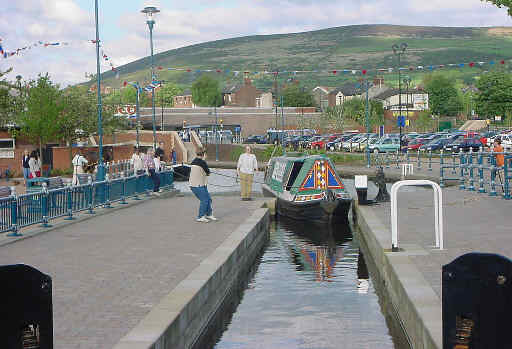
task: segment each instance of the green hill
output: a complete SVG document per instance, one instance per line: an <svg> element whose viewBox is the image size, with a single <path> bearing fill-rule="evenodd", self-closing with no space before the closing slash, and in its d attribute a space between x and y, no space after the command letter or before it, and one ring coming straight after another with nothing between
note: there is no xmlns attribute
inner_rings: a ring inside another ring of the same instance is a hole
<svg viewBox="0 0 512 349"><path fill-rule="evenodd" d="M474 61L507 60L512 59L512 28L419 27L387 25L357 25L332 28L302 33L251 36L208 42L159 53L155 57L155 66L165 68L157 71L158 79L176 82L185 87L190 86L200 73L168 71L167 67L181 67L193 69L220 69L258 71L266 70L365 69L395 67L397 62L390 47L395 43L407 42L409 48L403 58L403 66L431 65ZM150 63L149 56L120 67L120 79L116 80L112 72L103 73L105 84L118 88L123 81L148 81ZM356 79L349 74L299 74L295 77L309 88L317 85L336 86L345 80ZM482 71L480 68L463 68L461 69L450 69L456 78L470 83L473 77ZM250 75L258 87L267 88L272 85L272 77L267 75ZM242 75L210 73L226 83L241 81ZM392 82L397 80L396 74L385 74L385 79ZM420 80L423 73L411 73L414 80ZM283 75L279 77L284 81L289 77Z"/></svg>

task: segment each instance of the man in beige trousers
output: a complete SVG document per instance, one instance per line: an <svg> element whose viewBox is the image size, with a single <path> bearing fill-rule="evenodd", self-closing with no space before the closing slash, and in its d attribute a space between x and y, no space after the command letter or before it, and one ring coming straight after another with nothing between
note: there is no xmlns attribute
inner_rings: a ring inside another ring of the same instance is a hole
<svg viewBox="0 0 512 349"><path fill-rule="evenodd" d="M240 178L241 190L241 201L248 201L252 200L251 195L254 172L258 170L258 166L256 156L251 153L251 147L246 145L245 153L241 154L238 160L237 169L237 173Z"/></svg>

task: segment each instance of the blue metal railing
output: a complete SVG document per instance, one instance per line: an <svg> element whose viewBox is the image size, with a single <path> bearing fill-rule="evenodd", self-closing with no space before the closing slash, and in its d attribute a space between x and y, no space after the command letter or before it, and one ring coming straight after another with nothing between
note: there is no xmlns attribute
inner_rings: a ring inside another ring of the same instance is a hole
<svg viewBox="0 0 512 349"><path fill-rule="evenodd" d="M47 190L45 186L41 192L25 194L17 196L13 195L0 199L0 232L10 231L9 236L20 236L18 229L39 223L48 228L50 220L62 217L71 220L74 214L84 211L94 214L94 209L101 206L110 207L113 202L125 203L128 198L138 199L138 196L145 193L149 194L153 188L153 183L150 177L144 175L125 177L75 186L70 186L57 189ZM168 190L173 189L174 178L172 170L167 170L159 173L162 190Z"/></svg>
<svg viewBox="0 0 512 349"><path fill-rule="evenodd" d="M457 182L460 190L477 191L480 193L487 193L491 196L498 196L498 190L506 200L512 199L512 153L508 152L498 153L491 151L485 153L481 147L478 151L470 150L466 152L462 151L454 152L446 152L442 150L438 152L426 151L427 152L414 151L378 153L373 154L373 164L379 166L390 168L393 164L398 169L402 163L414 164L418 170L424 168L428 171L434 171L439 165L439 183L441 187L445 186L447 181ZM500 167L496 164L496 155L503 155L505 159L504 166Z"/></svg>

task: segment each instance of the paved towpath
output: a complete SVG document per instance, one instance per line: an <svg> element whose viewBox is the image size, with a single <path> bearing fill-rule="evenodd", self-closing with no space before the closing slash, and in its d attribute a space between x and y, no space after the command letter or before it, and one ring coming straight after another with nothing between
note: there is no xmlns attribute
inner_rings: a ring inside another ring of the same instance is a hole
<svg viewBox="0 0 512 349"><path fill-rule="evenodd" d="M434 244L433 207L433 195L432 190L417 188L404 188L400 190L398 203L399 225L399 241L402 247L411 244L420 246L426 253L409 256L434 290L441 300L441 266L449 263L459 256L469 252L497 253L512 259L512 200L508 201L497 197L491 197L485 194L460 190L456 187L451 187L443 189L444 211L444 240L445 250L440 251L430 248ZM391 232L390 220L390 203L376 205L374 211ZM388 241L391 247L391 234Z"/></svg>
<svg viewBox="0 0 512 349"><path fill-rule="evenodd" d="M19 263L31 265L53 277L54 339L56 349L87 348L95 349L110 348L136 325L166 295L225 240L254 210L262 205L261 201L243 202L237 197L213 197L214 213L221 221L206 224L195 222L199 202L192 196L151 200L85 221L63 227L0 247L0 265Z"/></svg>

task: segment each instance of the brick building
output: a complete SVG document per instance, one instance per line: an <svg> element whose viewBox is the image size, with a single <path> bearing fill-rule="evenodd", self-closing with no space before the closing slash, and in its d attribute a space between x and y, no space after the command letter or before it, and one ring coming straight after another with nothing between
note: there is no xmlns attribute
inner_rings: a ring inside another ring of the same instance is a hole
<svg viewBox="0 0 512 349"><path fill-rule="evenodd" d="M196 107L192 100L192 94L190 90L185 90L183 94L176 96L173 97L174 101L174 107L177 108L194 108Z"/></svg>
<svg viewBox="0 0 512 349"><path fill-rule="evenodd" d="M246 78L243 85L239 85L237 84L226 87L222 92L223 98L223 102L225 106L242 107L257 107L257 98L260 98L263 92L259 90L254 86L253 87L252 82L250 79Z"/></svg>

